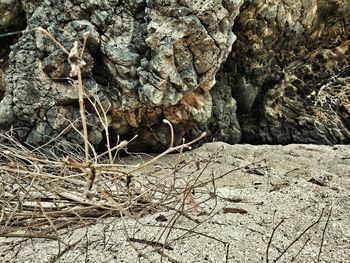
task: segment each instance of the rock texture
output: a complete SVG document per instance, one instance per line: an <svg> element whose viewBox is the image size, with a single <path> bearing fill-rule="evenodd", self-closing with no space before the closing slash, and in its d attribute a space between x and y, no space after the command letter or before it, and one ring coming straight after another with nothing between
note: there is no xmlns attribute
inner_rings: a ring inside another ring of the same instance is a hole
<svg viewBox="0 0 350 263"><path fill-rule="evenodd" d="M82 136L76 131L81 129L77 91L74 86L75 78L70 76L70 70L66 55L53 41L34 29L40 26L48 30L69 51L77 39L82 47L84 32L90 33L83 58L87 65L83 68L86 108L89 127L89 139L93 145L102 145L105 139L102 111L106 112L108 127L111 137L116 139L118 135L128 137L138 134L140 139L135 144L156 149L169 144L169 128L161 122L165 118L173 123L176 134L175 142L179 143L183 137L192 138L204 131L209 133L208 140L219 140L235 143L242 140L246 142L285 143L297 142L334 144L350 142L350 69L349 64L350 0L343 1L337 0L284 1L232 0L70 0L62 1L52 0L42 1L22 0L14 1L6 19L1 20L0 31L11 26L15 20L23 16L19 10L25 10L27 29L13 46L7 62L6 73L2 76L4 89L0 104L0 126L2 133L13 127L19 139L33 145L41 145L60 135L69 142L82 143ZM6 11L9 5L0 5L0 11Z"/></svg>
<svg viewBox="0 0 350 263"><path fill-rule="evenodd" d="M234 96L238 103L239 117L244 141L259 143L280 143L284 144L293 142L330 144L350 142L350 66L349 62L350 52L350 0L339 0L325 1L319 0L299 1L289 0L281 2L276 0L268 1L246 1L233 30L237 35L237 40L234 45L233 51L224 68L230 75L230 81Z"/></svg>
<svg viewBox="0 0 350 263"><path fill-rule="evenodd" d="M23 7L27 14L28 28L44 27L69 50L76 39L82 42L84 32L90 31L87 49L83 57L87 64L84 68L84 81L87 97L92 94L100 101L108 115L108 123L112 133L120 135L138 133L145 143L166 145L169 139L169 129L161 122L165 117L174 124L178 141L187 134L197 135L196 129L199 125L203 129L212 117L213 100L210 91L214 85L216 74L230 52L235 37L232 31L233 23L243 2L239 0L193 1L144 1L140 0L124 1L81 1L77 0L61 1L51 1L22 1ZM79 129L77 99L78 95L69 78L69 67L65 54L47 37L35 31L26 32L13 47L10 57L10 67L4 78L6 93L0 104L0 126L5 130L11 126L22 127L17 132L19 137L31 144L42 144L62 132L68 140L80 143L83 138L73 129L67 129L68 124L76 122ZM102 126L93 106L86 101L86 107L88 112L90 139L93 144L99 144L103 139L104 134ZM230 105L221 109L219 114L233 114L228 120L238 125L234 113L235 105L231 96L228 100ZM217 91L214 96L216 100L221 100L225 92ZM228 129L229 122L222 125Z"/></svg>
<svg viewBox="0 0 350 263"><path fill-rule="evenodd" d="M23 17L23 11L20 0L2 0L0 3L1 16L0 19L0 31L7 31L11 29L16 29L21 23L22 25Z"/></svg>

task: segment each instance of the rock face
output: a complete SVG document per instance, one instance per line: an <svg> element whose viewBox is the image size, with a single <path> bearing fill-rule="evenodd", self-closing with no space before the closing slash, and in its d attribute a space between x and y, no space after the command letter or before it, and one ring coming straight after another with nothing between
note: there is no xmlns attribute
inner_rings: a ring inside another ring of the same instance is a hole
<svg viewBox="0 0 350 263"><path fill-rule="evenodd" d="M280 143L284 144L293 142L330 144L350 142L350 38L350 0L335 0L329 1L317 0L299 1L289 0L281 2L276 0L270 1L246 1L236 22L233 30L237 36L237 40L234 44L233 50L224 68L230 75L229 82L232 86L232 93L238 103L238 113L243 135L243 140L247 142L264 143Z"/></svg>
<svg viewBox="0 0 350 263"><path fill-rule="evenodd" d="M169 144L169 128L161 122L165 118L173 123L175 131L175 142L179 143L183 137L192 138L204 131L209 133L208 141L212 139L235 143L240 141L278 143L304 142L334 144L350 142L350 72L349 63L350 1L328 1L314 0L297 2L289 0L282 4L278 1L210 0L60 0L35 1L22 0L19 8L12 11L13 16L5 21L14 21L20 17L20 10L25 10L27 29L13 46L3 78L4 93L0 103L0 127L3 133L13 127L19 139L33 145L40 145L48 142L60 134L64 140L76 143L82 143L80 118L75 78L70 76L70 69L66 54L49 38L35 29L40 26L48 30L69 51L77 39L82 47L84 32L90 32L83 58L87 65L83 69L83 76L90 142L95 145L103 144L105 140L104 126L108 126L111 139L119 135L127 138L138 133L140 139L135 145L158 148ZM1 30L12 23L1 21ZM0 11L6 8L0 5Z"/></svg>
<svg viewBox="0 0 350 263"><path fill-rule="evenodd" d="M168 128L161 121L165 118L174 123L177 141L187 134L197 135L196 128L200 126L203 130L212 116L213 101L210 91L214 85L216 74L230 52L235 38L231 28L243 2L239 0L193 1L144 1L140 0L124 1L80 1L76 0L62 1L23 1L23 7L27 15L28 28L44 27L69 50L76 39L82 42L84 32L90 32L84 59L87 65L83 70L87 98L98 99L101 105L108 116L108 124L112 133L120 135L138 133L145 143L166 145L169 138ZM76 122L79 129L79 109L77 105L78 94L69 77L69 66L65 55L60 48L44 35L34 31L25 32L13 47L10 57L10 66L4 78L6 93L0 104L0 125L4 130L13 125L22 128L17 131L19 137L31 144L43 144L58 134L63 132L68 140L80 143L83 138L73 129L67 129L70 123ZM100 119L92 104L86 98L86 107L88 114L90 139L93 144L99 144L103 139L104 134ZM234 112L235 106L232 96L218 117L225 114L232 114L228 121L238 126ZM214 96L217 101L226 95L218 90Z"/></svg>

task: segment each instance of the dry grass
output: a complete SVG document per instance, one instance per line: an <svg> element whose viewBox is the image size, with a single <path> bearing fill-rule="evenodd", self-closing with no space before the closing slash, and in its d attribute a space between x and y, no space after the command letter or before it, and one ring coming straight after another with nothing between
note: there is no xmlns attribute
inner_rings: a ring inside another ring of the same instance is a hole
<svg viewBox="0 0 350 263"><path fill-rule="evenodd" d="M100 156L98 162L86 164L78 161L83 158L79 156L69 156L60 160L53 154L44 153L37 150L29 150L11 137L6 136L7 143L0 144L1 153L0 162L0 200L1 206L0 227L0 237L19 238L26 240L35 238L57 240L58 244L58 254L51 260L54 262L70 249L72 244L66 244L61 242L61 234L67 229L83 228L92 224L101 223L108 218L117 218L121 220L125 217L137 219L158 211L173 210L174 214L166 228L155 231L155 236L159 236L168 237L180 218L187 218L199 224L201 223L191 218L190 214L197 214L201 212L199 204L192 195L193 189L199 189L211 182L199 181L201 172L194 178L183 178L180 171L189 164L178 161L168 175L163 178L144 174L137 172L167 153L188 147L192 142L176 147L170 147L167 151L140 165L110 164L108 157ZM157 253L164 254L163 249L167 248L166 242L162 245L153 240L139 240L126 237L130 242L144 242L149 245L157 248ZM127 146L127 142L122 142L120 147L113 147L117 149Z"/></svg>
<svg viewBox="0 0 350 263"><path fill-rule="evenodd" d="M108 114L109 108L105 109L95 94L85 94L80 68L86 65L82 58L88 35L84 34L84 40L81 51L77 41L69 52L43 28L37 30L49 38L66 53L71 67L71 75L77 79L74 83L79 94L80 120L72 124L66 129L75 129L84 139L84 147L77 146L76 151L70 151L63 157L55 155L55 151L49 151L43 146L29 149L16 140L11 132L1 137L0 152L0 237L14 238L18 248L13 257L15 259L21 248L20 244L33 239L47 239L57 241L57 254L52 256L50 262L56 262L71 249L84 242L87 252L91 245L87 236L70 243L64 242L61 236L78 228L87 228L92 224L105 224L105 219L112 218L122 221L125 217L131 218L141 226L154 229L154 235L144 239L133 236L125 229L125 238L141 257L148 259L146 251L159 254L161 258L171 262L180 262L167 254L167 250L172 250L172 244L193 234L205 237L219 243L225 247L224 263L229 261L229 243L214 236L196 230L218 213L215 205L210 209L203 210L205 203L210 200L215 204L220 197L216 194L216 181L239 170L248 168L258 162L233 169L226 173L218 175L212 174L212 179L203 179L202 176L215 157L215 153L191 176L185 177L180 173L194 160L182 160L182 150L190 149L192 144L203 138L205 134L190 142L174 146L174 129L168 120L163 121L169 126L171 137L169 149L147 161L132 165L117 162L118 151L126 149L130 141L122 141L115 145L111 145L108 130ZM98 154L89 142L88 133L88 125L85 114L85 106L87 102L92 105L105 133L107 150L103 153ZM172 152L180 153L179 157L165 176L162 177L139 173L146 167ZM160 211L173 211L171 217L161 226L156 223L147 226L137 219ZM307 231L320 222L321 217L312 224L285 248L273 262L278 261ZM269 262L269 251L276 230L283 222L282 220L273 230L266 251L266 262ZM192 226L184 228L177 223L183 219L193 222ZM322 241L318 255L319 262L324 238L330 215L323 230ZM175 230L181 230L182 234L175 238L170 235ZM242 213L247 212L240 209L232 209L225 212ZM84 130L79 131L75 124L80 121ZM52 138L51 144L55 145L61 138ZM193 196L194 192L201 193L200 198ZM296 256L303 250L309 240L308 238L304 245ZM198 220L194 215L204 215ZM107 238L102 236L103 242Z"/></svg>
<svg viewBox="0 0 350 263"><path fill-rule="evenodd" d="M125 216L136 219L145 215L166 209L175 211L174 215L167 226L161 230L160 237L165 237L165 243L155 241L127 238L131 244L135 243L144 243L155 248L157 253L171 261L164 251L167 247L166 243L171 232L180 218L184 217L201 224L190 216L188 212L201 213L198 203L192 195L194 189L201 188L213 182L211 180L204 182L199 180L205 168L194 178L183 178L180 174L181 169L189 164L181 165L180 158L166 177L160 178L139 174L140 170L170 153L190 149L191 145L204 137L205 133L193 141L174 146L174 129L169 121L163 120L169 127L171 135L171 143L167 150L146 162L141 162L136 165L116 164L116 157L121 149L126 149L130 141L122 141L116 145L111 145L108 130L108 109L104 109L97 96L93 94L85 94L81 73L81 69L85 64L82 58L88 35L84 34L84 42L80 52L76 41L74 47L69 51L43 28L37 28L39 32L43 34L66 53L71 67L71 76L77 78L74 84L79 94L80 120L83 130L79 131L73 122L68 128L75 129L84 139L84 149L78 147L76 151L67 152L64 158L57 156L54 151L49 151L43 146L29 149L15 139L11 131L7 134L2 136L0 147L0 197L1 210L0 219L0 237L28 239L43 239L58 240L58 253L52 259L53 263L77 244L65 244L61 239L62 230L86 227L112 217L121 219ZM107 140L107 151L98 155L93 146L89 143L88 134L88 125L85 114L85 99L92 105L101 121ZM58 137L49 142L54 145L61 138Z"/></svg>

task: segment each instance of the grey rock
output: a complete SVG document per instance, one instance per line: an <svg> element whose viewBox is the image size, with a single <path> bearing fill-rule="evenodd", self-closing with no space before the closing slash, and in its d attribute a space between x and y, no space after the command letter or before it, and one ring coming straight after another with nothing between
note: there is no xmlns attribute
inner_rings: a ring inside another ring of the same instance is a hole
<svg viewBox="0 0 350 263"><path fill-rule="evenodd" d="M213 89L210 92L212 96L213 100L213 107L212 111L213 113L208 125L208 129L210 141L222 141L234 144L239 142L242 136L241 131L236 112L237 112L237 104L236 100L232 97L231 90L232 88L228 82L228 74L223 72L221 69L217 76L217 82Z"/></svg>
<svg viewBox="0 0 350 263"><path fill-rule="evenodd" d="M102 111L106 111L108 128L115 140L119 134L127 138L139 133L139 141L135 141L133 146L145 149L149 146L156 150L169 145L169 127L161 122L165 117L173 124L175 131L175 142L180 144L182 137L190 139L205 131L209 134L206 140L221 140L232 143L242 142L259 143L319 143L330 144L350 142L349 62L350 0L335 0L287 1L231 0L90 0L48 0L42 1L22 0L20 10L11 5L12 18L5 21L14 21L18 18L24 19L23 8L28 29L44 27L70 52L77 40L80 51L83 46L84 34L90 32L82 59L86 65L82 69L85 94L84 98L90 141L95 145L103 144L105 140L101 116ZM11 127L20 128L19 139L31 144L43 144L61 133L63 142L82 143L81 126L75 77L70 74L71 70L67 55L60 47L44 34L36 30L26 30L11 48L11 52L0 50L0 60L5 61L5 66L0 66L0 96L0 130L4 132ZM9 29L12 22L2 22L3 26Z"/></svg>
<svg viewBox="0 0 350 263"><path fill-rule="evenodd" d="M74 41L79 41L79 47L82 47L84 32L90 32L83 58L87 66L83 67L84 87L86 92L85 103L92 144L99 144L103 140L101 124L95 106L88 101L92 96L108 103L107 112L110 129L119 135L136 133L148 135L142 143L166 145L169 138L168 127L162 124L163 117L170 120L177 131L175 140L181 142L181 136L191 137L191 130L206 130L213 112L213 99L210 91L214 86L217 72L229 54L235 37L231 29L243 1L225 1L221 0L209 1L145 1L141 0L125 1L84 1L76 0L58 1L49 0L45 1L23 1L23 7L26 13L28 26L32 28L41 26L49 31L68 51L73 47ZM5 74L4 81L6 100L1 103L0 113L7 111L11 113L2 123L13 123L13 119L18 119L21 126L27 127L29 131L22 139L32 144L41 144L60 133L70 140L76 142L82 142L80 135L67 127L73 123L80 129L79 110L77 102L78 94L73 84L75 80L70 77L70 69L66 54L47 36L39 32L28 31L13 45L8 68ZM235 107L231 96L230 105L226 111ZM221 103L215 94L215 103ZM222 124L227 128L230 124ZM232 112L233 120L236 113ZM12 103L6 101L12 98Z"/></svg>

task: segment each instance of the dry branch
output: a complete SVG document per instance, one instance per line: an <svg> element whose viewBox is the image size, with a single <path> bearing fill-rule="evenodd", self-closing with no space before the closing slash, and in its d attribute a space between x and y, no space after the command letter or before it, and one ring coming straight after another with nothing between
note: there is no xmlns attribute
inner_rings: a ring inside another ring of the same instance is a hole
<svg viewBox="0 0 350 263"><path fill-rule="evenodd" d="M76 85L79 96L80 118L83 128L81 132L75 125L79 120L71 123L67 129L73 128L84 138L84 148L79 146L77 152L67 152L67 155L58 157L55 152L49 152L45 150L50 144L54 145L62 134L54 138L47 144L29 149L15 140L11 133L2 136L0 146L0 180L5 186L0 192L1 213L0 218L0 237L22 238L24 240L38 238L55 240L59 242L59 251L51 260L55 262L71 249L75 247L82 239L61 249L60 235L65 227L82 228L108 217L120 218L129 217L137 219L147 214L166 210L174 213L167 226L159 229L159 236L157 241L145 241L135 237L129 238L130 242L144 243L153 247L154 251L171 262L178 262L165 253L163 249L170 249L170 243L184 237L189 234L197 234L227 245L226 242L209 235L194 231L197 227L211 218L214 210L202 221L191 217L190 212L201 213L201 205L214 197L207 190L207 199L199 201L192 195L198 188L205 192L207 186L213 184L215 189L215 180L224 177L241 168L234 169L224 174L206 181L199 180L212 161L213 155L197 173L185 179L180 172L192 161L186 161L184 165L180 164L181 155L172 169L166 177L162 178L138 173L144 168L156 162L169 153L191 149L191 145L206 137L205 132L190 142L184 142L180 145L174 145L174 130L172 124L167 120L163 120L170 128L170 144L168 149L145 162L133 165L115 163L116 155L119 150L126 148L135 137L128 141L121 141L116 146L111 146L108 128L107 109L104 109L97 96L91 94L85 95L81 70L85 63L82 58L89 34L85 34L82 48L79 52L79 43L75 42L73 48L69 51L46 30L42 28L36 29L54 42L68 57L72 75L77 77ZM106 134L107 144L107 151L98 155L88 139L88 125L85 113L84 99L88 100L98 116ZM170 235L173 230L180 229L176 223L183 218L189 220L196 225L188 229L181 229L184 233L178 238L170 240ZM88 253L88 243L86 249L86 258ZM165 241L159 242L163 236ZM226 257L228 260L228 245Z"/></svg>

